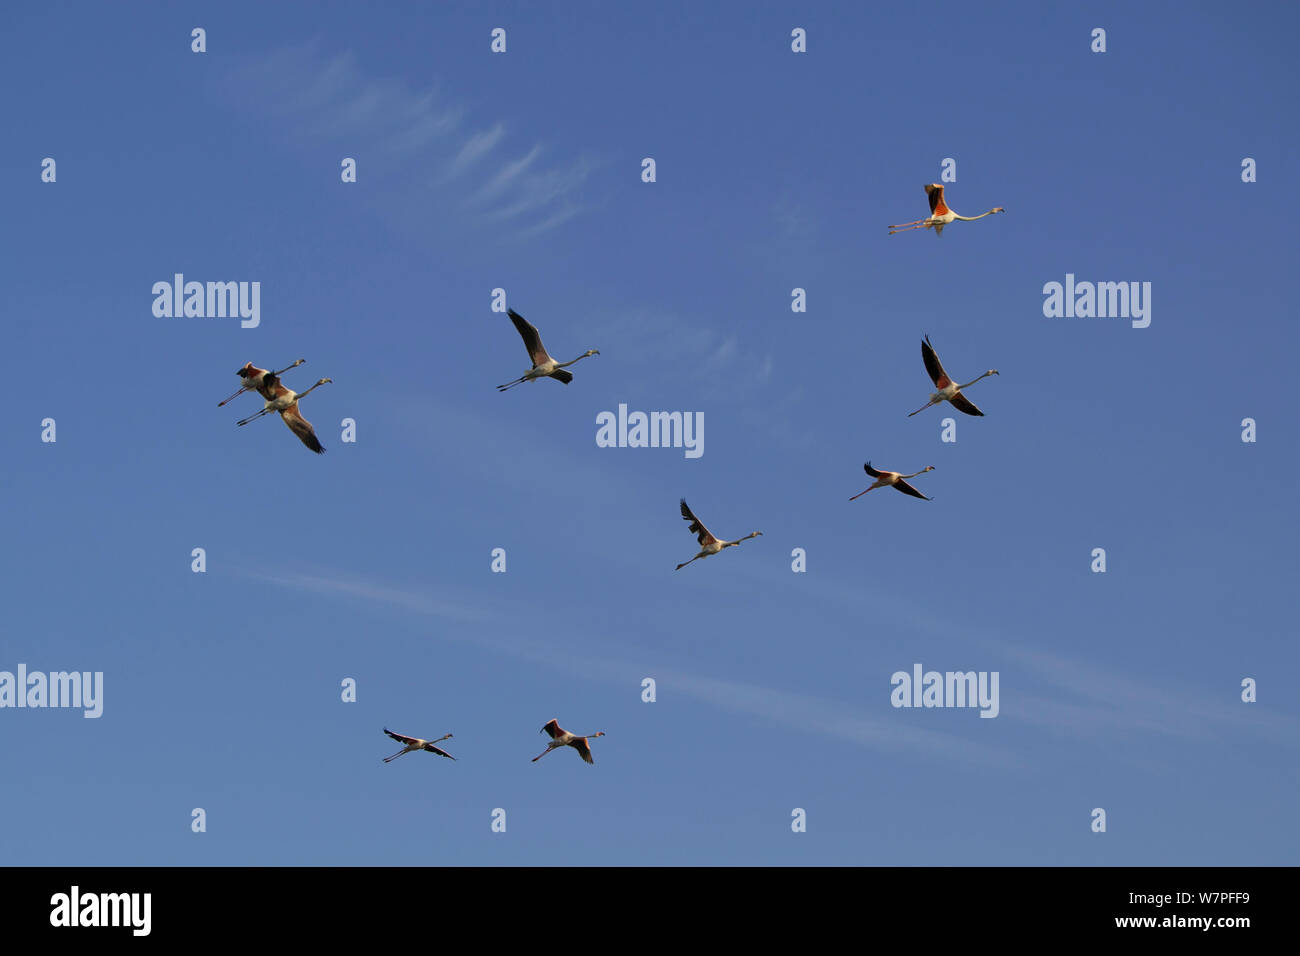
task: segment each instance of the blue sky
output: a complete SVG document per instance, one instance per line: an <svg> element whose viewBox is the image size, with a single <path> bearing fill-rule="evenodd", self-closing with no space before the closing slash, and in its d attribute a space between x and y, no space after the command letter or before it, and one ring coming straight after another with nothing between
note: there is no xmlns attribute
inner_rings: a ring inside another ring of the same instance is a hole
<svg viewBox="0 0 1300 956"><path fill-rule="evenodd" d="M1296 175L1294 7L1270 4L1017 5L697 4L229 4L11 9L0 44L8 147L0 157L10 411L0 429L5 604L0 669L104 671L104 711L0 709L7 864L1294 864L1300 720L1295 694L1295 428L1289 421L1295 244L1269 198ZM218 410L243 363L279 368L303 356L290 387L333 378L302 403L329 452L313 457L273 418L236 428L259 404L250 395ZM1000 714L890 706L890 674L913 667L1000 673ZM704 413L706 452L596 447L596 415L619 407ZM153 316L151 286L179 272L196 281L260 281L262 322ZM1152 321L1044 318L1042 286L1070 273L1081 280L1151 282ZM490 302L499 286L562 361L596 347L568 387L546 380L495 393L528 367L517 333ZM931 409L918 343L926 333L960 381L999 368L971 391L984 419ZM958 163L947 198L960 213L1008 212L944 232L888 236L884 225L918 218L945 157ZM676 509L682 495L719 536L765 535L675 573L697 549ZM566 750L532 765L550 718L581 734L603 729L591 768ZM457 763L417 753L386 766L384 728L448 741ZM866 488L865 460L918 477L932 503ZM340 183L341 158L357 158L358 183ZM488 51L493 27L507 29L507 53ZM790 52L792 28L808 30L808 53ZM1258 680L1258 703L1240 702L1242 678ZM1089 52L1092 28L1107 29L1107 53ZM190 52L192 27L207 29L207 53ZM1258 161L1258 183L1241 182L1242 158ZM1106 808L1107 833L1090 832L1092 808ZM807 313L790 311L792 288L807 289ZM42 158L57 160L57 182L40 182ZM807 810L807 833L791 833L792 809ZM952 414L958 441L941 442L940 421ZM506 549L507 573L491 573L492 549ZM641 702L642 678L657 679L657 701Z"/></svg>

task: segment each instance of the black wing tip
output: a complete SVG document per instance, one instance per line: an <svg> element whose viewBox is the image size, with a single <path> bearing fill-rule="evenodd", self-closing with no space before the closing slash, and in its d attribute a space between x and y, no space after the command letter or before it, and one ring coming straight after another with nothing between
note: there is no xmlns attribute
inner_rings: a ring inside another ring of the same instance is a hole
<svg viewBox="0 0 1300 956"><path fill-rule="evenodd" d="M325 448L313 432L299 435L302 442L308 449L317 454L324 454Z"/></svg>

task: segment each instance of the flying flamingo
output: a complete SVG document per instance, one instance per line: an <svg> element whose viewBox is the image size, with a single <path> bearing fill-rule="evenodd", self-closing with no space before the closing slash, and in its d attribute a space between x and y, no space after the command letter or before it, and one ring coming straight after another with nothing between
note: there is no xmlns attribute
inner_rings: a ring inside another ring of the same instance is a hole
<svg viewBox="0 0 1300 956"><path fill-rule="evenodd" d="M966 221L974 221L989 215L1004 212L1004 207L996 207L983 214L973 217L962 216L951 210L944 201L944 186L939 184L929 184L924 187L927 194L931 211L931 217L907 223L889 226L891 236L897 232L921 228L934 228L936 235L941 237L944 226L955 220Z"/></svg>
<svg viewBox="0 0 1300 956"><path fill-rule="evenodd" d="M930 344L927 335L922 344L923 360L927 371L938 390L931 394L929 402L909 415L911 417L931 406L946 400L961 412L974 416L984 416L983 412L961 393L962 389L969 387L987 376L1001 374L995 369L990 369L976 379L961 385L954 383L944 369L935 351Z"/></svg>
<svg viewBox="0 0 1300 956"><path fill-rule="evenodd" d="M728 547L735 546L750 538L760 536L762 532L757 531L735 541L724 541L713 536L690 510L684 498L680 502L682 518L690 521L689 531L696 534L702 549L697 555L688 561L677 565L675 570L678 570L695 560L715 554Z"/></svg>
<svg viewBox="0 0 1300 956"><path fill-rule="evenodd" d="M498 391L504 391L522 382L535 380L542 377L551 377L567 385L573 380L573 374L563 369L587 357L600 354L598 350L590 350L567 363L557 363L548 353L542 343L538 330L518 313L512 309L508 309L508 314L522 338L533 364L532 368L519 379L498 387Z"/></svg>
<svg viewBox="0 0 1300 956"><path fill-rule="evenodd" d="M387 763L408 752L423 750L455 760L450 754L434 745L440 741L451 738L453 735L449 733L433 741L428 741L394 733L384 728L383 732L395 740L404 744L405 748L397 753L383 759Z"/></svg>
<svg viewBox="0 0 1300 956"><path fill-rule="evenodd" d="M879 471L872 468L871 464L868 462L863 466L867 474L877 480L865 490L849 499L851 501L878 487L893 486L897 490L906 494L926 500L932 500L919 492L905 480L933 470L934 466L928 466L915 474L907 475L890 471Z"/></svg>
<svg viewBox="0 0 1300 956"><path fill-rule="evenodd" d="M328 378L323 378L302 393L297 393L280 384L277 380L266 381L260 389L264 395L269 395L262 410L236 423L242 426L266 414L278 411L286 424L310 450L319 454L325 451L315 434L313 427L301 414L298 408L298 402L318 386L333 382Z"/></svg>
<svg viewBox="0 0 1300 956"><path fill-rule="evenodd" d="M240 390L221 402L217 407L222 407L244 392L251 389L261 389L270 379L274 379L285 372L305 363L305 359L299 359L290 366L278 372L273 372L253 366L251 361L237 372L244 383Z"/></svg>
<svg viewBox="0 0 1300 956"><path fill-rule="evenodd" d="M548 733L552 739L543 753L534 758L530 762L535 762L553 750L566 746L571 746L579 752L583 760L589 764L595 764L587 740L606 735L602 731L586 736L577 736L560 728L556 719L552 719L543 727L541 732Z"/></svg>

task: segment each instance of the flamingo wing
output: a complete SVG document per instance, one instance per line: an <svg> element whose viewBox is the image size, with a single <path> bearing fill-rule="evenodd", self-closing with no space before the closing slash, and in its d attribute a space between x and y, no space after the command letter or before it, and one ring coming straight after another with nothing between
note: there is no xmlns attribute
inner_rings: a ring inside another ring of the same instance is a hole
<svg viewBox="0 0 1300 956"><path fill-rule="evenodd" d="M559 727L557 719L552 719L541 729L545 732L553 739L566 733Z"/></svg>
<svg viewBox="0 0 1300 956"><path fill-rule="evenodd" d="M429 752L451 759L456 760L451 755L440 748L431 743L426 743L423 749Z"/></svg>
<svg viewBox="0 0 1300 956"><path fill-rule="evenodd" d="M717 540L691 511L683 497L680 502L682 518L691 521L689 531L696 534L699 544L703 546L716 542Z"/></svg>
<svg viewBox="0 0 1300 956"><path fill-rule="evenodd" d="M384 728L383 732L395 740L408 745L422 743L419 739L395 733Z"/></svg>
<svg viewBox="0 0 1300 956"><path fill-rule="evenodd" d="M312 426L299 412L297 402L280 412L282 418L286 424L310 450L318 454L324 453L325 449L316 436Z"/></svg>
<svg viewBox="0 0 1300 956"><path fill-rule="evenodd" d="M290 390L282 384L279 378L268 371L255 386L260 395L268 401L283 397L288 394Z"/></svg>
<svg viewBox="0 0 1300 956"><path fill-rule="evenodd" d="M918 491L905 480L901 478L894 482L893 486L899 491L912 496L926 500L931 500Z"/></svg>
<svg viewBox="0 0 1300 956"><path fill-rule="evenodd" d="M864 464L864 469L868 475L874 478L878 478L885 474L873 468L869 462Z"/></svg>
<svg viewBox="0 0 1300 956"><path fill-rule="evenodd" d="M508 315L523 339L527 351L535 366L540 365L552 360L544 347L537 328L512 309L508 309Z"/></svg>
<svg viewBox="0 0 1300 956"><path fill-rule="evenodd" d="M948 400L954 407L966 414L974 416L984 416L984 414L978 407L962 394L958 393Z"/></svg>
<svg viewBox="0 0 1300 956"><path fill-rule="evenodd" d="M940 216L947 215L950 210L946 205L944 201L944 186L940 184L929 184L924 187L928 198L932 216Z"/></svg>
<svg viewBox="0 0 1300 956"><path fill-rule="evenodd" d="M592 755L587 739L581 737L575 739L571 744L580 754L583 760L589 764L595 764Z"/></svg>
<svg viewBox="0 0 1300 956"><path fill-rule="evenodd" d="M922 344L922 350L923 360L928 374L937 388L945 388L951 384L950 380L929 340L927 335Z"/></svg>

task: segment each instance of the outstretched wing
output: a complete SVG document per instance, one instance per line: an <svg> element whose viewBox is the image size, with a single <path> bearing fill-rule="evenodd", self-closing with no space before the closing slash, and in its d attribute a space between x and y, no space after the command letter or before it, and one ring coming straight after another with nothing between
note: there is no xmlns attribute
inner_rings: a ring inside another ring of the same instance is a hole
<svg viewBox="0 0 1300 956"><path fill-rule="evenodd" d="M683 497L680 502L682 517L691 522L689 530L696 535L700 545L705 546L718 541L691 511Z"/></svg>
<svg viewBox="0 0 1300 956"><path fill-rule="evenodd" d="M967 398L960 392L948 400L954 407L968 415L977 416L982 416L985 414Z"/></svg>
<svg viewBox="0 0 1300 956"><path fill-rule="evenodd" d="M952 384L929 340L927 335L922 344L922 350L923 360L928 374L937 388L945 388Z"/></svg>
<svg viewBox="0 0 1300 956"><path fill-rule="evenodd" d="M390 731L384 728L383 732L395 740L408 745L419 742L416 738L398 734Z"/></svg>
<svg viewBox="0 0 1300 956"><path fill-rule="evenodd" d="M320 454L326 450L316 437L312 425L299 413L296 401L295 404L281 411L282 418L287 425L311 451Z"/></svg>
<svg viewBox="0 0 1300 956"><path fill-rule="evenodd" d="M874 478L878 478L882 476L883 473L873 468L869 462L864 464L864 469L868 475Z"/></svg>
<svg viewBox="0 0 1300 956"><path fill-rule="evenodd" d="M440 748L431 743L427 743L423 749L429 752L454 760L456 759Z"/></svg>
<svg viewBox="0 0 1300 956"><path fill-rule="evenodd" d="M273 373L267 372L256 386L257 391L264 399L271 401L286 395L289 391Z"/></svg>
<svg viewBox="0 0 1300 956"><path fill-rule="evenodd" d="M949 210L944 201L944 186L940 184L929 184L924 187L927 194L932 216L942 216L948 214Z"/></svg>
<svg viewBox="0 0 1300 956"><path fill-rule="evenodd" d="M535 365L543 364L551 359L543 345L538 330L518 313L512 309L508 309L508 314L523 340L529 355Z"/></svg>
<svg viewBox="0 0 1300 956"><path fill-rule="evenodd" d="M565 732L559 727L557 719L552 719L541 729L545 732L553 739L561 735Z"/></svg>
<svg viewBox="0 0 1300 956"><path fill-rule="evenodd" d="M931 500L918 491L905 480L900 479L895 482L893 486L899 491L912 496L926 500Z"/></svg>
<svg viewBox="0 0 1300 956"><path fill-rule="evenodd" d="M594 764L594 762L588 742L586 738L578 738L573 743L574 748L578 750L583 760L589 764Z"/></svg>

